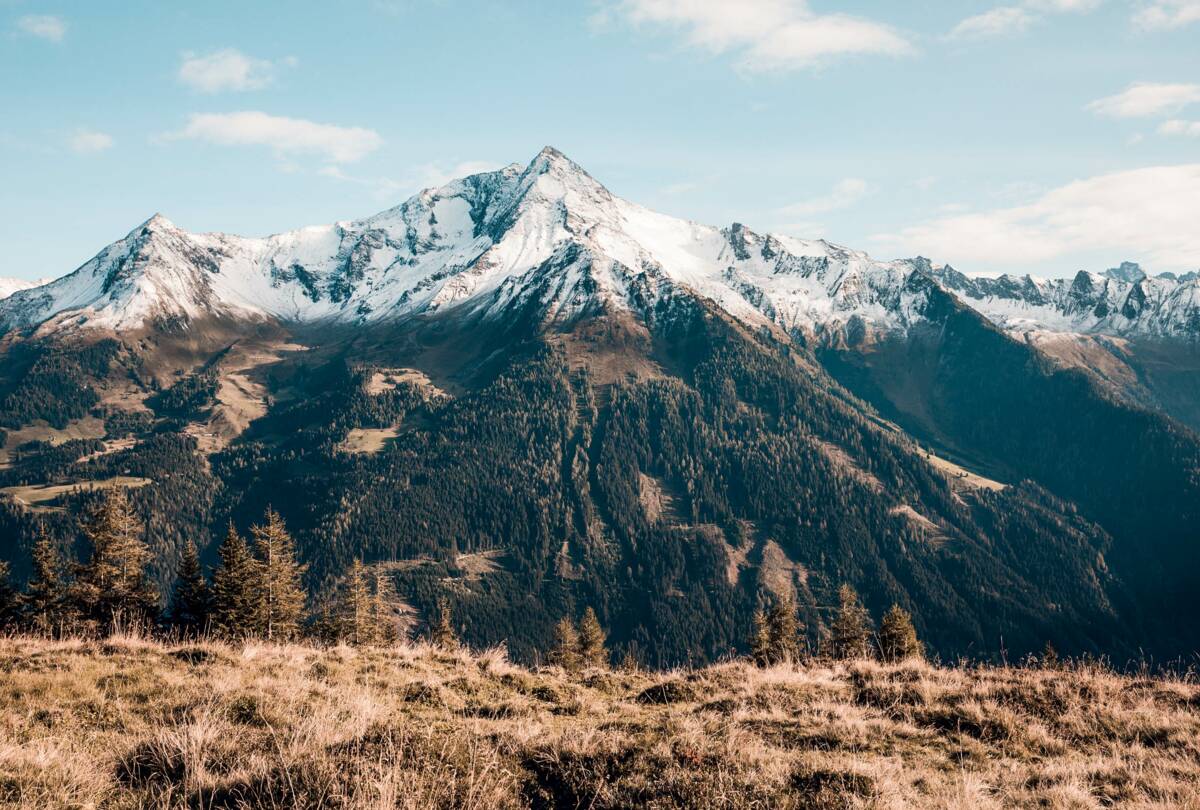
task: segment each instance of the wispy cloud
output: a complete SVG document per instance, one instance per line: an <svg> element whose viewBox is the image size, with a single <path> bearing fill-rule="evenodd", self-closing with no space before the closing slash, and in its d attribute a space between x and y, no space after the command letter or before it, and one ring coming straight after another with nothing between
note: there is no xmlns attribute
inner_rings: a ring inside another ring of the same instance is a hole
<svg viewBox="0 0 1200 810"><path fill-rule="evenodd" d="M214 93L225 91L247 91L265 88L274 82L279 65L294 66L297 61L292 57L277 62L248 56L235 49L227 48L207 55L199 55L189 52L184 53L178 76L181 82L201 92Z"/></svg>
<svg viewBox="0 0 1200 810"><path fill-rule="evenodd" d="M19 18L16 22L17 28L27 34L57 43L63 41L68 26L62 17L55 15L26 15Z"/></svg>
<svg viewBox="0 0 1200 810"><path fill-rule="evenodd" d="M1200 0L1155 0L1141 7L1134 15L1133 20L1139 27L1149 30L1158 30L1179 28L1200 21Z"/></svg>
<svg viewBox="0 0 1200 810"><path fill-rule="evenodd" d="M91 154L104 151L114 146L114 139L106 133L90 130L79 130L68 140L71 150L79 154Z"/></svg>
<svg viewBox="0 0 1200 810"><path fill-rule="evenodd" d="M1014 6L995 7L981 14L966 18L956 25L947 36L951 39L974 39L994 37L1023 31L1031 25L1036 17L1023 8Z"/></svg>
<svg viewBox="0 0 1200 810"><path fill-rule="evenodd" d="M918 253L959 264L979 263L995 265L1045 261L1102 249L1139 258L1161 269L1194 269L1200 265L1200 231L1195 226L1196 200L1200 199L1200 163L1142 168L1080 180L1049 191L1023 205L979 213L941 217L909 227L896 234L876 236L875 240L886 246L909 253Z"/></svg>
<svg viewBox="0 0 1200 810"><path fill-rule="evenodd" d="M867 181L857 178L846 178L836 183L829 194L786 206L778 211L780 215L791 218L800 217L809 217L850 207L870 194L871 189Z"/></svg>
<svg viewBox="0 0 1200 810"><path fill-rule="evenodd" d="M442 186L452 180L501 168L498 164L489 161L469 160L450 165L438 163L421 164L403 173L399 178L387 177L362 177L351 174L336 166L327 166L318 170L318 174L340 181L370 187L376 198L393 200L402 195L411 194L426 188Z"/></svg>
<svg viewBox="0 0 1200 810"><path fill-rule="evenodd" d="M1170 120L1159 126L1158 133L1165 135L1182 135L1194 137L1200 137L1200 121Z"/></svg>
<svg viewBox="0 0 1200 810"><path fill-rule="evenodd" d="M1200 101L1200 85L1190 84L1135 83L1121 93L1096 100L1087 105L1087 109L1099 115L1122 118L1148 117L1177 111L1187 105Z"/></svg>
<svg viewBox="0 0 1200 810"><path fill-rule="evenodd" d="M979 14L963 19L949 33L946 39L957 40L984 39L1020 33L1050 13L1072 13L1087 12L1096 8L1103 0L1027 0L1016 5L998 6Z"/></svg>
<svg viewBox="0 0 1200 810"><path fill-rule="evenodd" d="M314 156L334 164L347 163L359 160L380 147L384 141L380 135L371 129L323 124L301 119L275 116L259 111L243 111L221 114L193 114L183 130L167 135L168 139L193 139L226 146L269 146L279 157Z"/></svg>
<svg viewBox="0 0 1200 810"><path fill-rule="evenodd" d="M736 53L740 69L750 72L781 71L810 67L840 56L863 54L906 55L916 50L908 39L890 26L864 18L841 14L816 14L804 0L742 0L732 3L721 0L615 0L592 19L601 25L618 18L636 26L647 25L663 26L680 31L688 45L716 54Z"/></svg>

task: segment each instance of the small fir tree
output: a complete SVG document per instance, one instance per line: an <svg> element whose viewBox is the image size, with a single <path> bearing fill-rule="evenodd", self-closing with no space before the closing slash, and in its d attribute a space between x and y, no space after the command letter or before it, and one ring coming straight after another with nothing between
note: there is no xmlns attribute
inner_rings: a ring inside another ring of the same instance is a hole
<svg viewBox="0 0 1200 810"><path fill-rule="evenodd" d="M605 668L609 667L609 654L606 648L606 635L598 620L595 611L589 606L585 611L579 625L579 646L582 665L586 667Z"/></svg>
<svg viewBox="0 0 1200 810"><path fill-rule="evenodd" d="M435 619L431 624L430 631L430 642L436 646L445 650L454 650L460 645L453 624L450 604L445 597L439 597L437 604L437 611Z"/></svg>
<svg viewBox="0 0 1200 810"><path fill-rule="evenodd" d="M10 563L0 560L0 629L6 629L16 624L19 616L20 603L18 595L12 585L11 580Z"/></svg>
<svg viewBox="0 0 1200 810"><path fill-rule="evenodd" d="M833 650L835 657L842 659L864 658L870 656L871 622L870 615L862 604L856 592L851 586L844 584L839 590L839 610L834 622L832 636Z"/></svg>
<svg viewBox="0 0 1200 810"><path fill-rule="evenodd" d="M582 658L580 654L580 637L575 624L569 617L564 617L556 624L554 646L550 652L549 659L550 663L561 667L568 672L576 672L581 668Z"/></svg>
<svg viewBox="0 0 1200 810"><path fill-rule="evenodd" d="M258 588L259 580L258 563L253 557L245 540L240 536L231 521L226 536L219 549L220 563L213 574L212 595L211 627L222 636L237 639L257 635L260 631L261 608Z"/></svg>
<svg viewBox="0 0 1200 810"><path fill-rule="evenodd" d="M373 596L369 582L367 569L359 558L355 558L347 574L338 609L339 636L353 646L366 646L376 643L375 618L372 602Z"/></svg>
<svg viewBox="0 0 1200 810"><path fill-rule="evenodd" d="M157 612L158 594L147 579L145 568L151 554L142 539L143 526L123 488L113 486L83 522L83 532L91 546L91 554L87 562L78 567L72 589L73 596L85 617L101 630L107 633L120 625L136 625L150 621Z"/></svg>
<svg viewBox="0 0 1200 810"><path fill-rule="evenodd" d="M923 645L918 638L912 622L911 614L894 604L884 616L880 624L879 637L879 650L881 659L887 662L896 662L915 657L919 658L923 657L924 651Z"/></svg>
<svg viewBox="0 0 1200 810"><path fill-rule="evenodd" d="M170 614L171 623L185 635L195 635L206 631L210 616L212 595L201 566L198 550L194 542L189 541L184 547L177 572Z"/></svg>
<svg viewBox="0 0 1200 810"><path fill-rule="evenodd" d="M32 563L32 573L21 599L22 618L25 627L34 632L49 635L58 635L66 631L73 622L68 586L64 574L66 567L56 545L42 527L31 551Z"/></svg>
<svg viewBox="0 0 1200 810"><path fill-rule="evenodd" d="M373 588L370 607L374 632L376 643L386 646L394 644L400 639L395 619L394 606L396 598L393 580L389 575L376 571L373 576Z"/></svg>
<svg viewBox="0 0 1200 810"><path fill-rule="evenodd" d="M768 616L765 610L760 608L754 612L753 621L753 628L750 643L750 650L751 658L758 667L769 667L773 662L773 654Z"/></svg>
<svg viewBox="0 0 1200 810"><path fill-rule="evenodd" d="M294 639L298 635L305 616L306 594L302 585L302 576L307 567L297 562L294 542L281 517L274 509L268 507L262 524L250 527L254 541L254 552L257 562L260 617L259 623L262 635L267 641L286 641Z"/></svg>
<svg viewBox="0 0 1200 810"><path fill-rule="evenodd" d="M768 626L771 663L797 662L800 658L801 648L798 622L795 604L791 598L787 597L779 600L773 605L768 616Z"/></svg>

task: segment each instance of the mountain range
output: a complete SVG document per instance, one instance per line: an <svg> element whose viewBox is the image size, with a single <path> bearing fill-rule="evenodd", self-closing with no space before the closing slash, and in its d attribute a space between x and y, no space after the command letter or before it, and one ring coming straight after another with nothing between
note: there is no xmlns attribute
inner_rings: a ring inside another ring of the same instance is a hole
<svg viewBox="0 0 1200 810"><path fill-rule="evenodd" d="M852 332L902 329L921 319L920 285L929 278L1003 328L1134 337L1200 338L1200 278L1194 273L1148 278L1134 262L1097 274L1082 271L1071 280L1024 277L972 278L921 258L888 262L831 243L755 233L739 223L720 229L665 216L618 198L562 154L548 147L527 166L515 165L425 191L405 203L364 220L307 228L264 238L188 233L157 214L74 272L47 285L5 280L0 322L7 329L43 324L124 330L159 322L218 316L301 322L359 323L402 318L460 307L498 316L515 301L534 297L546 321L570 321L602 307L642 312L670 287L687 287L749 323L769 322L790 332L843 341Z"/></svg>
<svg viewBox="0 0 1200 810"><path fill-rule="evenodd" d="M711 659L743 645L752 611L766 599L796 598L814 644L822 639L838 584L851 582L875 610L903 603L941 654L987 656L1054 645L1096 653L1182 655L1200 648L1200 632L1177 619L1196 612L1200 502L1200 279L1196 274L1148 276L1134 263L1069 279L973 278L920 257L886 262L835 244L673 219L617 197L562 153L547 147L529 163L457 180L369 218L257 238L188 233L157 214L68 275L0 299L0 424L8 431L0 470L2 553L24 572L35 523L47 524L67 549L79 542L72 518L90 497L83 482L135 480L164 584L184 542L195 539L211 562L221 525L249 522L272 504L296 530L314 588L327 590L354 556L391 574L415 623L440 598L452 598L468 638L530 655L547 641L555 618L584 604L597 608L619 645L658 665Z"/></svg>

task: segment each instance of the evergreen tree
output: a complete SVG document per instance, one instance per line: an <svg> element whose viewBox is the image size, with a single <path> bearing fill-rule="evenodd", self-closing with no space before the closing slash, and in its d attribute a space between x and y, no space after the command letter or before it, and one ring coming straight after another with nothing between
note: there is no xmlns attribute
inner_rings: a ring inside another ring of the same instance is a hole
<svg viewBox="0 0 1200 810"><path fill-rule="evenodd" d="M31 550L32 562L32 573L21 599L24 625L34 632L44 634L61 634L72 622L72 612L70 608L68 587L64 577L64 564L53 541L46 533L43 525Z"/></svg>
<svg viewBox="0 0 1200 810"><path fill-rule="evenodd" d="M575 672L580 669L582 662L580 651L580 636L575 624L567 617L563 617L557 624L555 628L555 644L549 655L550 663L557 665L570 672Z"/></svg>
<svg viewBox="0 0 1200 810"><path fill-rule="evenodd" d="M398 641L399 635L394 617L393 607L396 597L392 578L388 575L376 571L373 576L373 590L370 607L374 633L376 642L381 645L392 645Z"/></svg>
<svg viewBox="0 0 1200 810"><path fill-rule="evenodd" d="M242 638L255 635L260 631L259 583L258 564L254 559L244 539L239 535L231 522L224 540L219 549L220 563L213 575L211 625L215 631L228 638Z"/></svg>
<svg viewBox="0 0 1200 810"><path fill-rule="evenodd" d="M897 662L913 657L923 657L924 651L923 645L918 638L909 613L894 603L881 620L879 635L879 649L882 660L889 662Z"/></svg>
<svg viewBox="0 0 1200 810"><path fill-rule="evenodd" d="M451 610L448 600L444 597L439 597L437 604L437 619L430 624L429 640L432 644L446 650L457 649L459 642L453 626Z"/></svg>
<svg viewBox="0 0 1200 810"><path fill-rule="evenodd" d="M773 605L768 616L769 645L771 652L771 663L795 662L799 660L801 651L799 628L795 604L791 598L787 597L779 600Z"/></svg>
<svg viewBox="0 0 1200 810"><path fill-rule="evenodd" d="M19 613L19 598L11 583L10 564L6 561L0 560L0 629L5 629L16 623Z"/></svg>
<svg viewBox="0 0 1200 810"><path fill-rule="evenodd" d="M608 651L605 646L606 640L606 635L598 620L595 611L589 606L585 611L579 625L579 648L582 665L586 667L607 668L610 664Z"/></svg>
<svg viewBox="0 0 1200 810"><path fill-rule="evenodd" d="M286 641L297 637L305 614L306 595L300 580L306 568L296 561L294 540L287 531L281 516L273 509L268 507L262 524L251 527L259 576L260 627L262 635L269 641Z"/></svg>
<svg viewBox="0 0 1200 810"><path fill-rule="evenodd" d="M180 563L177 570L175 587L171 605L170 620L179 629L186 634L193 635L204 631L208 624L211 607L211 593L200 564L198 550L194 542L189 541L184 547Z"/></svg>
<svg viewBox="0 0 1200 810"><path fill-rule="evenodd" d="M1061 662L1057 650L1050 641L1046 641L1043 649L1042 660L1042 667L1048 669L1055 669L1059 668Z"/></svg>
<svg viewBox="0 0 1200 810"><path fill-rule="evenodd" d="M377 639L375 622L376 618L373 608L373 596L368 579L368 573L360 558L355 557L347 575L339 601L336 619L338 630L338 636L354 646L362 646L374 644Z"/></svg>
<svg viewBox="0 0 1200 810"><path fill-rule="evenodd" d="M855 590L847 584L843 584L839 590L839 610L833 625L832 639L835 657L842 659L864 658L870 656L871 622L870 615L861 603Z"/></svg>
<svg viewBox="0 0 1200 810"><path fill-rule="evenodd" d="M158 594L147 578L145 568L151 554L141 538L143 527L123 487L113 487L107 490L105 497L83 522L83 532L91 545L91 555L88 561L78 567L72 589L73 596L85 617L105 632L123 624L138 624L152 619L157 611Z"/></svg>
<svg viewBox="0 0 1200 810"><path fill-rule="evenodd" d="M758 667L769 667L773 662L773 658L769 623L767 613L760 607L755 611L753 619L753 630L750 641L750 650L751 658Z"/></svg>

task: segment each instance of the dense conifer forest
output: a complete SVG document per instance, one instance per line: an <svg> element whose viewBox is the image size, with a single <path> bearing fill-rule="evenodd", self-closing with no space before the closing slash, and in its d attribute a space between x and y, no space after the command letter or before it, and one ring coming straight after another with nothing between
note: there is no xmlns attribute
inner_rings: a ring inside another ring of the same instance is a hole
<svg viewBox="0 0 1200 810"><path fill-rule="evenodd" d="M1012 478L1005 488L964 488L928 463L925 450L829 376L812 352L771 332L754 333L701 303L679 299L650 314L650 348L617 348L650 359L654 374L600 374L586 352L613 349L595 333L512 329L452 394L403 380L379 388L371 380L405 361L389 348L312 351L291 362L265 414L224 447L205 453L189 424L212 408L220 382L217 352L168 385L151 382L141 356L110 340L77 352L12 345L15 358L0 380L6 424L26 424L22 403L57 397L38 412L62 420L90 413L104 418L105 438L5 447L15 462L0 471L0 487L62 483L51 508L32 509L15 498L0 498L0 534L17 583L29 580L36 541L43 533L61 554L79 558L86 546L78 518L96 506L98 493L72 482L136 479L127 496L145 528L149 579L165 597L191 547L205 570L218 566L228 527L243 535L274 513L293 539L298 579L314 607L332 598L357 560L395 594L400 610L420 624L445 604L465 640L480 647L505 642L516 657L530 661L553 647L558 620L593 610L615 654L655 666L707 661L750 650L754 615L780 599L792 599L806 645L829 644L843 584L852 585L875 617L895 605L913 615L914 628L935 655L991 658L1055 648L1125 657L1147 648L1175 652L1187 641L1154 628L1163 604L1147 597L1142 570L1130 564L1132 530L1104 496L1136 482L1100 466L1090 438L1114 428L1160 450L1128 460L1167 459L1146 481L1164 481L1149 543L1176 547L1198 485L1184 471L1198 445L1195 435L1166 420L1129 412L1057 373L1042 373L1066 411L1085 404L1091 414L1076 428L1080 455L1070 480L1056 473L1065 464L1006 434L988 415L1008 401L962 403L958 415L974 407L975 421L944 420L957 434L992 443L1000 461L1028 455L1039 474ZM118 376L148 385L147 412L95 406L97 381ZM347 452L351 435L375 429L390 437L377 452ZM959 387L983 398L984 380Z"/></svg>

